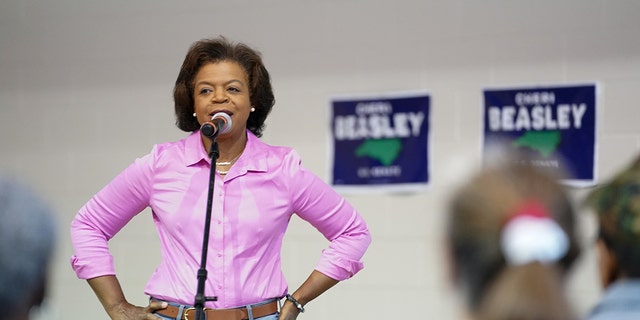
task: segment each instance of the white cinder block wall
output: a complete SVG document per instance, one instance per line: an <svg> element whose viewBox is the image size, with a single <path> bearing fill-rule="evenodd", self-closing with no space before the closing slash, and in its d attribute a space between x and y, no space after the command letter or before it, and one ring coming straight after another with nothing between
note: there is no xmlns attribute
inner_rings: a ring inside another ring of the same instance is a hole
<svg viewBox="0 0 640 320"><path fill-rule="evenodd" d="M640 85L640 2L595 0L541 1L416 1L297 1L285 0L263 1L53 1L9 0L0 2L0 169L26 179L55 206L61 227L52 273L53 278L49 306L41 319L107 319L91 289L71 271L68 260L72 253L67 227L78 208L131 161L149 151L152 144L185 136L174 125L171 90L187 47L197 39L222 34L260 49L271 72L277 100L264 137L267 142L297 148L306 166L324 178L328 178L328 99L333 95L425 90L432 94L431 135L431 183L428 191L406 195L347 196L369 221L374 240L366 255L364 271L312 302L300 319L459 319L462 307L448 279L446 261L442 252L444 206L451 190L479 161L483 87L598 82L601 86L598 135L598 172L606 178L640 151L638 89ZM131 302L146 304L142 290L158 259L157 239L147 210L115 237L111 243L119 277ZM291 287L297 287L311 271L326 242L316 231L297 218L293 220L283 249L284 265ZM584 314L599 296L594 258L588 243L593 221L581 213L586 249L567 286L577 311ZM577 200L586 191L573 190Z"/></svg>

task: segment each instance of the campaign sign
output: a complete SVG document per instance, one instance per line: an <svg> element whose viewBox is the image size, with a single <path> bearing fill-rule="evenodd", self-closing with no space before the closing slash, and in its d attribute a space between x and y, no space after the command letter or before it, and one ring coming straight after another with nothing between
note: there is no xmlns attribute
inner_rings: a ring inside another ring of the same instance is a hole
<svg viewBox="0 0 640 320"><path fill-rule="evenodd" d="M428 160L428 143L430 96L424 93L378 97L332 99L331 104L332 111L331 125L333 152L332 184L338 189L346 190L350 187L369 189L376 187L381 190L394 191L407 191L426 186L429 179Z"/></svg>
<svg viewBox="0 0 640 320"><path fill-rule="evenodd" d="M566 180L569 184L590 185L595 181L596 117L596 84L586 85L497 89L484 90L484 145L486 150L489 144L495 141L507 142L513 148L517 148L531 156L530 165L560 171L569 176Z"/></svg>

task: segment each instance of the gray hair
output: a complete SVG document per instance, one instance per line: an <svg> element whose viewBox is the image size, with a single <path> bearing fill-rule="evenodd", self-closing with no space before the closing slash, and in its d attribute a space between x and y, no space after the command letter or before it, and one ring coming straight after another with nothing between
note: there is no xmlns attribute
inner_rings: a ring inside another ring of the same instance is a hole
<svg viewBox="0 0 640 320"><path fill-rule="evenodd" d="M56 224L50 207L29 188L15 179L0 175L0 305L9 306L10 310L3 310L4 315L0 315L0 319L13 313L21 312L21 308L28 309L34 305L38 305L44 296L44 288L47 280L49 264L55 244L56 231Z"/></svg>

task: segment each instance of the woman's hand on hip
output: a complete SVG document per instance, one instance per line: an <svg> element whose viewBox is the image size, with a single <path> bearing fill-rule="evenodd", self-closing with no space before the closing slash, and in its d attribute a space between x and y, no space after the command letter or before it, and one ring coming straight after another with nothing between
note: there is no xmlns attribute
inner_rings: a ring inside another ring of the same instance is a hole
<svg viewBox="0 0 640 320"><path fill-rule="evenodd" d="M298 309L290 302L286 300L282 307L280 313L278 320L295 320L299 314L300 313Z"/></svg>
<svg viewBox="0 0 640 320"><path fill-rule="evenodd" d="M169 305L165 302L155 301L151 301L148 306L144 307L136 306L129 303L125 302L119 305L110 312L109 313L113 320L161 320L162 318L157 316L152 313L155 311L160 310L165 308Z"/></svg>

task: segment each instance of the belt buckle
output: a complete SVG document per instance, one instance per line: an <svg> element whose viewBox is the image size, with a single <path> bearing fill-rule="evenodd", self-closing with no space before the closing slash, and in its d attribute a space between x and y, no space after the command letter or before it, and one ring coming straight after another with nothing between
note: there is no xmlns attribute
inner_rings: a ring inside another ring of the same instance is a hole
<svg viewBox="0 0 640 320"><path fill-rule="evenodd" d="M188 317L188 311L192 310L196 311L196 308L194 307L187 307L189 308L185 308L183 312L184 316L184 320L189 320ZM203 312L207 313L205 312L208 310L205 306L203 309Z"/></svg>

